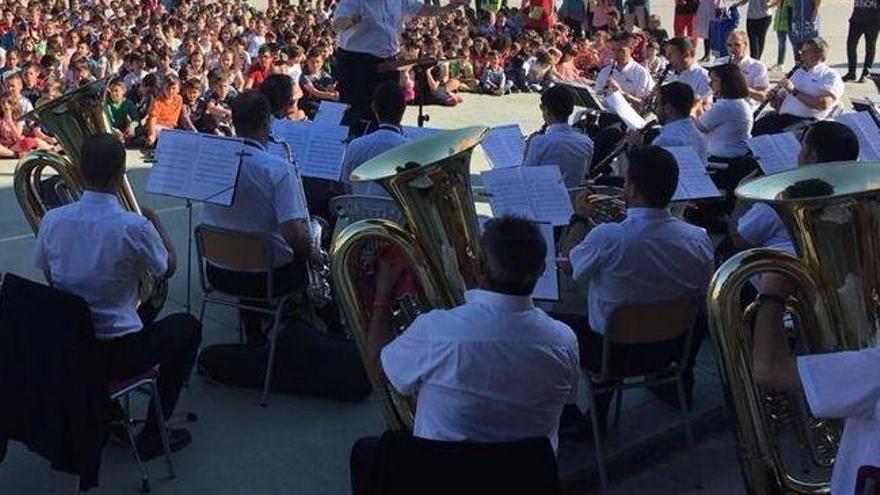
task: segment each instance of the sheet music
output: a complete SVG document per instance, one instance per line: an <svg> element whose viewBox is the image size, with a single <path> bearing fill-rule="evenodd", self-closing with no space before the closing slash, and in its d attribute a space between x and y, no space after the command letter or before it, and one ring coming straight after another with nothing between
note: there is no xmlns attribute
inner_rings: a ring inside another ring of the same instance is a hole
<svg viewBox="0 0 880 495"><path fill-rule="evenodd" d="M619 91L609 92L605 97L604 102L604 106L619 116L627 126L629 130L637 130L642 128L648 123L645 119L639 115Z"/></svg>
<svg viewBox="0 0 880 495"><path fill-rule="evenodd" d="M546 223L539 223L538 226L545 241L547 248L547 254L545 260L545 270L541 277L537 281L533 294L533 298L536 299L559 301L559 284L558 271L556 261L556 249L554 239L553 225Z"/></svg>
<svg viewBox="0 0 880 495"><path fill-rule="evenodd" d="M504 168L485 171L480 174L482 181L489 195L489 202L492 209L493 216L518 215L534 220L535 216L530 200L526 192L522 172L526 168L519 167L515 168Z"/></svg>
<svg viewBox="0 0 880 495"><path fill-rule="evenodd" d="M750 139L747 143L758 161L765 175L770 175L792 169L797 167L798 156L801 146L794 134L789 132L758 136Z"/></svg>
<svg viewBox="0 0 880 495"><path fill-rule="evenodd" d="M147 185L147 192L166 195L226 206L232 205L242 155L245 146L242 140L185 131L165 131L160 134L156 155L157 161L151 170Z"/></svg>
<svg viewBox="0 0 880 495"><path fill-rule="evenodd" d="M297 161L303 176L338 181L340 180L345 141L348 135L349 130L346 126L312 123L309 127L309 135L305 152Z"/></svg>
<svg viewBox="0 0 880 495"><path fill-rule="evenodd" d="M518 215L540 222L545 222L555 225L567 225L573 211L573 206L559 170L558 166L540 166L538 167L510 167L482 172L481 177L489 195L489 200L494 216L511 215Z"/></svg>
<svg viewBox="0 0 880 495"><path fill-rule="evenodd" d="M346 104L325 100L320 102L317 112L313 120L315 123L339 125L349 107L350 106Z"/></svg>
<svg viewBox="0 0 880 495"><path fill-rule="evenodd" d="M298 161L305 156L309 137L310 122L302 121L293 121L285 119L273 119L271 125L271 133L276 139L285 141L292 149L294 160Z"/></svg>
<svg viewBox="0 0 880 495"><path fill-rule="evenodd" d="M436 134L441 129L426 127L408 126L404 126L403 128L405 136L412 140L418 139Z"/></svg>
<svg viewBox="0 0 880 495"><path fill-rule="evenodd" d="M880 130L868 112L863 111L843 114L837 117L837 121L844 124L852 130L856 135L858 139L860 150L859 157L860 161L871 161L880 160Z"/></svg>
<svg viewBox="0 0 880 495"><path fill-rule="evenodd" d="M672 200L673 202L694 199L718 197L722 195L709 176L703 163L693 148L689 146L664 148L675 157L679 167L679 175L678 186Z"/></svg>
<svg viewBox="0 0 880 495"><path fill-rule="evenodd" d="M524 157L525 144L522 132L518 124L511 124L492 128L481 143L486 154L489 158L494 168L498 168L517 167L522 165Z"/></svg>

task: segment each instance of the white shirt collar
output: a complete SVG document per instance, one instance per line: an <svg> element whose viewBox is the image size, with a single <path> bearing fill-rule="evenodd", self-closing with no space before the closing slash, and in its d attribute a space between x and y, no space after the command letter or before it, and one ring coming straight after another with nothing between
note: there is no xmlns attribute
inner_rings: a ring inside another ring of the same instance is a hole
<svg viewBox="0 0 880 495"><path fill-rule="evenodd" d="M240 137L245 143L246 144L256 147L262 151L266 151L265 145L264 145L253 139L244 137Z"/></svg>
<svg viewBox="0 0 880 495"><path fill-rule="evenodd" d="M545 134L548 134L556 132L563 132L571 129L570 125L566 123L556 123L552 124L548 124Z"/></svg>
<svg viewBox="0 0 880 495"><path fill-rule="evenodd" d="M86 190L83 193L79 201L84 203L100 205L113 206L121 207L117 198L116 195L108 193Z"/></svg>
<svg viewBox="0 0 880 495"><path fill-rule="evenodd" d="M631 207L627 209L627 218L631 218L649 220L670 218L671 214L668 208L658 208L636 207Z"/></svg>
<svg viewBox="0 0 880 495"><path fill-rule="evenodd" d="M505 310L514 311L526 311L534 308L531 296L519 296L504 294L482 289L472 289L465 292L465 298L468 303L483 305Z"/></svg>

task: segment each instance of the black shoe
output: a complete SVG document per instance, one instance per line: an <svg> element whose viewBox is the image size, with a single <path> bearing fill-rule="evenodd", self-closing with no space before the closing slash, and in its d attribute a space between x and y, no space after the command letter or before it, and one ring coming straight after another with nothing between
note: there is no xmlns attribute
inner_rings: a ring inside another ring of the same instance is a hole
<svg viewBox="0 0 880 495"><path fill-rule="evenodd" d="M848 82L855 81L856 79L856 74L852 72L849 72L843 76L842 79L844 82Z"/></svg>
<svg viewBox="0 0 880 495"><path fill-rule="evenodd" d="M863 83L867 81L869 77L869 74L866 72L861 75L862 76L858 79L858 83Z"/></svg>
<svg viewBox="0 0 880 495"><path fill-rule="evenodd" d="M164 451L160 435L152 432L146 433L142 432L138 437L136 441L136 447L141 461L149 461L163 455ZM169 445L171 452L176 452L189 445L192 441L192 436L189 431L183 428L167 428Z"/></svg>

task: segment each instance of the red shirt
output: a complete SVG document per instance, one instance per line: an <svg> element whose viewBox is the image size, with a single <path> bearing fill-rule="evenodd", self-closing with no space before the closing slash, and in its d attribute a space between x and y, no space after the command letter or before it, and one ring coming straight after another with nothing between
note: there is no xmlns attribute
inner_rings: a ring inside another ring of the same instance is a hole
<svg viewBox="0 0 880 495"><path fill-rule="evenodd" d="M268 77L269 73L269 68L264 69L258 65L252 66L247 75L247 78L252 81L252 87L256 88Z"/></svg>

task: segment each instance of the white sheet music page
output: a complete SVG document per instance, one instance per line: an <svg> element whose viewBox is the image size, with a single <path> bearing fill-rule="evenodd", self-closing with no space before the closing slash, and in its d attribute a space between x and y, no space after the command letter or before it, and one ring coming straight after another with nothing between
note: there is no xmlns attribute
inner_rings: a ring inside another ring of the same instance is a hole
<svg viewBox="0 0 880 495"><path fill-rule="evenodd" d="M568 225L571 217L574 212L572 202L558 166L554 165L523 167L523 175L524 185L535 219L540 222L547 222L555 226Z"/></svg>
<svg viewBox="0 0 880 495"><path fill-rule="evenodd" d="M679 170L678 186L672 200L673 202L687 200L720 197L721 193L710 178L702 161L693 148L689 146L667 147L665 149L674 155L678 164Z"/></svg>
<svg viewBox="0 0 880 495"><path fill-rule="evenodd" d="M481 143L482 147L492 164L493 168L500 168L517 167L522 165L524 157L525 144L521 129L518 124L511 124L492 128Z"/></svg>
<svg viewBox="0 0 880 495"><path fill-rule="evenodd" d="M276 139L285 141L291 147L293 155L295 161L299 161L305 156L308 142L311 123L304 121L295 121L284 119L272 119L271 126L271 130L272 134Z"/></svg>
<svg viewBox="0 0 880 495"><path fill-rule="evenodd" d="M482 183L486 188L493 216L512 215L520 216L534 220L535 215L530 202L523 177L523 172L527 168L519 167L488 170L481 173Z"/></svg>
<svg viewBox="0 0 880 495"><path fill-rule="evenodd" d="M860 112L852 112L840 115L835 119L839 122L844 124L852 130L858 138L860 149L859 157L860 161L873 161L880 160L880 130L868 112L862 111Z"/></svg>
<svg viewBox="0 0 880 495"><path fill-rule="evenodd" d="M559 301L559 284L558 271L556 261L556 249L554 239L553 225L546 223L539 223L538 226L547 247L547 254L545 260L545 270L541 277L537 281L532 297L535 299Z"/></svg>
<svg viewBox="0 0 880 495"><path fill-rule="evenodd" d="M305 152L297 161L303 176L338 181L340 180L345 141L348 135L349 130L346 126L312 123L309 127L309 133Z"/></svg>
<svg viewBox="0 0 880 495"><path fill-rule="evenodd" d="M634 109L618 90L607 94L604 100L604 106L619 116L627 126L629 130L637 130L643 128L648 122L640 115Z"/></svg>
<svg viewBox="0 0 880 495"><path fill-rule="evenodd" d="M765 175L769 175L797 168L798 156L801 146L794 134L790 132L784 132L776 134L762 135L749 139L747 144L755 156Z"/></svg>
<svg viewBox="0 0 880 495"><path fill-rule="evenodd" d="M241 155L244 151L245 146L242 140L185 131L165 131L160 134L156 155L157 161L151 171L146 190L151 193L166 195L226 206L232 205L240 165Z"/></svg>
<svg viewBox="0 0 880 495"><path fill-rule="evenodd" d="M320 102L317 112L312 122L318 123L339 125L349 107L347 104L324 100Z"/></svg>

